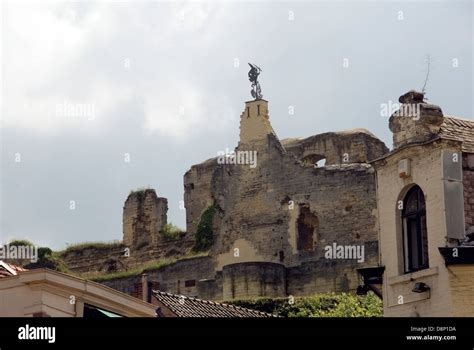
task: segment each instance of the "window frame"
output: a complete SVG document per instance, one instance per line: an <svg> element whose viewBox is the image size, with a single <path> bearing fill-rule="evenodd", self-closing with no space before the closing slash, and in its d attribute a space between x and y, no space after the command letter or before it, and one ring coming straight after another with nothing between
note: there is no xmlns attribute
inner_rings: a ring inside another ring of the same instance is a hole
<svg viewBox="0 0 474 350"><path fill-rule="evenodd" d="M403 208L401 212L402 228L402 238L404 270L405 274L411 273L429 268L428 235L426 221L426 202L424 193L418 185L413 185L406 193L403 200ZM407 212L409 201L413 200L413 196L416 191L416 210ZM416 262L418 266L414 268L413 248L417 250L418 261ZM412 246L412 238L413 234L416 234L416 247ZM415 229L414 233L412 231L413 226L409 225L409 221L414 221Z"/></svg>

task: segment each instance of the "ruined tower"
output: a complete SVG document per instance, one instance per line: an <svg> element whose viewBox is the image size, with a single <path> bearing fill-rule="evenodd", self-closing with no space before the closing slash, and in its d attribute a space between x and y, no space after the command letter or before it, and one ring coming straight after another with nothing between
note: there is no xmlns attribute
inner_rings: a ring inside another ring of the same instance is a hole
<svg viewBox="0 0 474 350"><path fill-rule="evenodd" d="M241 114L240 127L240 139L239 146L242 145L254 143L265 140L268 134L275 134L269 120L268 101L261 99L261 100L247 101L245 107L245 111Z"/></svg>
<svg viewBox="0 0 474 350"><path fill-rule="evenodd" d="M123 243L129 247L133 247L137 249L150 245L152 246L157 245L160 240L160 232L167 223L167 214L168 206L166 198L157 197L156 193L154 189L144 189L146 190L135 191L131 192L125 202L123 209Z"/></svg>
<svg viewBox="0 0 474 350"><path fill-rule="evenodd" d="M240 120L240 138L234 154L225 159L217 157L193 166L184 176L187 233L194 234L201 215L211 204L217 208L213 221L214 242L209 254L215 262L216 276L214 282L222 298L298 295L319 292L356 290L358 283L357 268L376 265L377 261L377 226L374 170L368 162L388 152L386 146L366 129L358 129L327 133L301 138L280 140L270 124L268 101L261 99L246 102ZM364 247L365 255L363 259L334 260L325 256L325 247L334 245ZM325 165L315 164L325 158Z"/></svg>

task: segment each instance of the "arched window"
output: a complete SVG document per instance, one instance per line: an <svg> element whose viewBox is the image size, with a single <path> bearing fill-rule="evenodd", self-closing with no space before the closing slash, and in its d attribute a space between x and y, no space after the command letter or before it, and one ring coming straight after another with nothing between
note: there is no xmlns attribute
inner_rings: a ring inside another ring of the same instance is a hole
<svg viewBox="0 0 474 350"><path fill-rule="evenodd" d="M405 265L405 272L407 273L424 269L429 267L428 256L428 245L426 219L426 215L425 198L423 192L419 186L413 186L405 196L402 214L403 228L403 240Z"/></svg>
<svg viewBox="0 0 474 350"><path fill-rule="evenodd" d="M311 154L307 155L303 158L301 160L304 165L315 167L324 167L326 162L326 156L317 154Z"/></svg>

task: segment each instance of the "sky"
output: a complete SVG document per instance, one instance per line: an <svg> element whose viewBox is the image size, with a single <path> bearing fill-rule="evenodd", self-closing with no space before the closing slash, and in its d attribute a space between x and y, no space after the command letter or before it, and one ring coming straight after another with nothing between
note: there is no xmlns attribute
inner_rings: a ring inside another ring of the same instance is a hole
<svg viewBox="0 0 474 350"><path fill-rule="evenodd" d="M279 138L305 137L319 133L366 127L392 148L387 115L381 115L382 106L397 102L399 96L411 89L422 90L429 65L426 95L430 102L441 106L445 114L473 119L473 1L445 1L317 1L291 2L249 1L241 2L73 1L5 1L1 2L0 109L0 242L5 243L12 239L28 239L39 245L61 250L70 244L87 241L109 241L122 239L122 207L131 190L146 187L156 188L158 196L169 198L168 220L185 229L185 213L180 204L183 198L183 175L190 167L237 145L239 132L239 120L245 101L251 100L247 61L262 67L260 79L263 96L269 103L270 120Z"/></svg>

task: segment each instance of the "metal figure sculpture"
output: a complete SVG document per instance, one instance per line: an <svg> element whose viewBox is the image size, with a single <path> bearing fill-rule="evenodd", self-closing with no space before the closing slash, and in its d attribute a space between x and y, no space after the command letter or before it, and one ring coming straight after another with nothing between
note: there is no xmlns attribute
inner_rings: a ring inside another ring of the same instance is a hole
<svg viewBox="0 0 474 350"><path fill-rule="evenodd" d="M260 73L262 70L257 66L253 64L249 63L248 63L251 68L248 74L249 79L252 84L251 85L252 88L251 93L252 97L256 100L262 99L263 95L261 93L261 89L260 85L258 81L258 77Z"/></svg>

